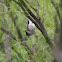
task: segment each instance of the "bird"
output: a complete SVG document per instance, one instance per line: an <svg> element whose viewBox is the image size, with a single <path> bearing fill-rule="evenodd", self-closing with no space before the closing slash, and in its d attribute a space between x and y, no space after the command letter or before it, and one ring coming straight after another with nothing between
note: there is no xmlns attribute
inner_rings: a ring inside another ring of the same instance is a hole
<svg viewBox="0 0 62 62"><path fill-rule="evenodd" d="M25 29L26 34L28 37L34 34L35 28L35 24L33 23L32 22L29 18L26 25L26 31Z"/></svg>

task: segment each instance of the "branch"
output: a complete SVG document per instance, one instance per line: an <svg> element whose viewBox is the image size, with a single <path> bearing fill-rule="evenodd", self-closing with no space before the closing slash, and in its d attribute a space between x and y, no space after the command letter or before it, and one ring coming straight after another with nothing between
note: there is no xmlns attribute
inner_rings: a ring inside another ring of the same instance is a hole
<svg viewBox="0 0 62 62"><path fill-rule="evenodd" d="M15 36L12 35L10 31L7 31L5 27L1 27L1 29L4 33L8 34L11 38L17 41L17 38L16 40ZM27 49L33 53L28 44L24 41L19 44L21 44L27 48Z"/></svg>
<svg viewBox="0 0 62 62"><path fill-rule="evenodd" d="M55 59L53 59L52 62L57 62L57 60Z"/></svg>
<svg viewBox="0 0 62 62"><path fill-rule="evenodd" d="M33 55L33 51L29 48L28 44L24 41L21 33L19 28L16 23L16 17L14 17L14 25L16 28L19 38L19 40L20 38L23 43L21 43L22 45L27 47L29 51L30 51L31 51L31 52L29 52L28 51L28 55L30 55L31 53L32 52L32 54ZM32 59L33 61L32 56L30 56L29 56L31 61ZM26 47L25 50L27 51Z"/></svg>
<svg viewBox="0 0 62 62"><path fill-rule="evenodd" d="M52 0L51 1L51 2L55 8L56 12L58 15L59 19L61 19L60 16L59 8L57 4L54 4L56 3Z"/></svg>
<svg viewBox="0 0 62 62"><path fill-rule="evenodd" d="M60 0L60 3L62 9L62 0Z"/></svg>
<svg viewBox="0 0 62 62"><path fill-rule="evenodd" d="M62 13L61 14L60 19L61 17L60 21L61 19L60 28L60 32L59 41L60 41L59 44L62 51ZM60 0L60 5L61 13L62 11L62 0Z"/></svg>
<svg viewBox="0 0 62 62"><path fill-rule="evenodd" d="M39 9L39 5L38 0L36 0L36 4L37 8L36 12L37 14L37 18L40 19L39 12L38 13Z"/></svg>
<svg viewBox="0 0 62 62"><path fill-rule="evenodd" d="M11 47L12 51L13 49L15 53L17 53L18 56L23 59L27 62L28 61L24 59L20 52L19 52L13 47ZM17 61L19 62L19 60Z"/></svg>
<svg viewBox="0 0 62 62"><path fill-rule="evenodd" d="M60 31L59 42L60 49L62 50L62 18L61 20L60 27Z"/></svg>
<svg viewBox="0 0 62 62"><path fill-rule="evenodd" d="M55 27L55 33L58 33L59 31L59 23L57 19L57 16L55 16L54 19L55 25L54 23Z"/></svg>
<svg viewBox="0 0 62 62"><path fill-rule="evenodd" d="M39 22L38 22L42 30L42 32L44 36L47 41L48 44L52 45L50 41L49 43L50 39L51 38L49 38L44 26L44 25L41 19L38 11L39 9L39 5L38 0L36 0L37 9L36 12L37 13L37 17L39 20Z"/></svg>
<svg viewBox="0 0 62 62"><path fill-rule="evenodd" d="M12 39L16 40L16 38L12 35L10 31L7 31L5 27L1 27L1 29L4 33L9 34Z"/></svg>
<svg viewBox="0 0 62 62"><path fill-rule="evenodd" d="M41 19L39 20L31 11L28 7L23 0L21 0L21 3L28 12L36 21L39 25L41 29L41 31L46 40L50 47L51 46L53 45L50 38L49 37L46 31L43 23Z"/></svg>
<svg viewBox="0 0 62 62"><path fill-rule="evenodd" d="M14 18L14 25L18 34L18 38L22 40L20 41L23 41L23 38L19 28L17 25L15 19L16 21L16 15Z"/></svg>
<svg viewBox="0 0 62 62"><path fill-rule="evenodd" d="M59 38L60 44L61 46L62 47L61 43L62 45L62 17L61 18L60 29L60 40ZM61 4L60 8L61 6L61 12L62 10L62 0L60 0L60 6ZM62 15L62 13L60 14ZM62 48L61 48L61 49L62 49Z"/></svg>
<svg viewBox="0 0 62 62"><path fill-rule="evenodd" d="M34 11L36 11L36 9L30 5L30 3L26 0L25 0Z"/></svg>
<svg viewBox="0 0 62 62"><path fill-rule="evenodd" d="M49 44L50 47L52 47L53 44L52 44L51 39L49 37L45 29L44 25L41 19L40 20L31 11L28 7L23 0L20 0L19 2L14 1L20 6L25 13L26 16L29 17L30 20L33 21L33 20L31 20L33 18L36 21L36 25L38 25L36 27L38 26L39 27L39 29L43 35L45 37L46 41ZM29 15L31 15L30 17ZM26 12L26 11L28 11ZM27 12L29 12L27 13ZM30 13L28 14L28 13ZM32 16L32 18L31 17ZM28 16L27 16L28 15ZM30 18L31 18L31 19ZM35 24L35 23L34 24Z"/></svg>
<svg viewBox="0 0 62 62"><path fill-rule="evenodd" d="M11 49L15 51L18 55L20 58L24 59L21 54L22 53L18 53L20 52L16 51L14 47L11 47ZM25 60L26 62L28 61L26 60Z"/></svg>
<svg viewBox="0 0 62 62"><path fill-rule="evenodd" d="M17 41L15 37L12 35L10 31L7 31L5 27L1 27L1 30L5 33L9 35L10 35L11 38ZM26 43L27 42L24 42L20 44L23 44L21 45L28 47L29 51L30 49ZM13 47L11 47L14 51L18 53L18 55L22 56L16 51L16 49L15 51Z"/></svg>
<svg viewBox="0 0 62 62"><path fill-rule="evenodd" d="M32 18L26 11L22 5L22 4L15 1L22 9L24 12L25 16L29 18L36 26L41 32L41 30L39 26L36 22L36 20L35 22ZM20 10L19 9L19 11L20 11Z"/></svg>

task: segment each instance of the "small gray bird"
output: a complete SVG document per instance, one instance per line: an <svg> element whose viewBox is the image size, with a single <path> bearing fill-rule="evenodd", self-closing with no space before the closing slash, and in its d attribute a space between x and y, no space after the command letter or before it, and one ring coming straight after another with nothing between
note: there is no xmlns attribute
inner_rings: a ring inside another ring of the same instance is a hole
<svg viewBox="0 0 62 62"><path fill-rule="evenodd" d="M34 34L35 28L35 24L31 22L32 21L28 19L28 21L26 27L26 31L25 31L27 36L29 37L30 36Z"/></svg>

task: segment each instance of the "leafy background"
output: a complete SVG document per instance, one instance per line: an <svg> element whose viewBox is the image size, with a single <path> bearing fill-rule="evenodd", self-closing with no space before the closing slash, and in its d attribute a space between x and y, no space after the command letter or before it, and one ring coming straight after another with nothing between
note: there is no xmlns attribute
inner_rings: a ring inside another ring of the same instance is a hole
<svg viewBox="0 0 62 62"><path fill-rule="evenodd" d="M14 25L13 20L15 19L13 18L16 14L17 18L16 20L18 27L19 27L21 32L24 39L29 45L29 46L31 49L34 45L36 47L37 51L34 51L34 55L36 62L52 62L52 58L53 59L51 55L51 52L49 51L51 51L48 45L45 41L45 40L40 31L36 28L35 31L34 35L33 35L28 38L25 33L24 31L26 30L26 24L28 20L28 19L24 14L20 7L13 1L10 1L9 3L9 0L8 1L7 3L11 4L10 5L10 11L8 11L8 17L6 18L5 15L4 8L6 4L4 1L4 3L0 3L0 29L3 25L8 29L6 30L10 30L12 34L16 37L18 41L16 41L12 39L10 39L10 47L11 51L12 62L25 62L27 60L29 62L30 62L29 56L27 51L26 51L24 46L20 45L19 40L21 39L18 39L18 36L15 28ZM53 37L54 32L54 19L53 18L55 13L55 9L54 9L53 5L52 5L50 0L38 0L39 6L39 12L40 16L44 23L49 36L51 37L51 40L54 36ZM4 39L6 38L6 34L4 33L0 30L0 62L6 62L5 54L4 49ZM27 0L30 4L32 7L37 8L35 0ZM9 24L6 23L6 19L7 19L9 20ZM15 52L15 51L11 49L12 46L17 52ZM36 41L36 33L38 37ZM36 14L31 8L30 9L34 12L32 13ZM55 1L55 2L59 2L59 0L56 1L56 0ZM30 7L28 3L27 5ZM18 51L19 55L17 54ZM2 19L3 23L1 21Z"/></svg>

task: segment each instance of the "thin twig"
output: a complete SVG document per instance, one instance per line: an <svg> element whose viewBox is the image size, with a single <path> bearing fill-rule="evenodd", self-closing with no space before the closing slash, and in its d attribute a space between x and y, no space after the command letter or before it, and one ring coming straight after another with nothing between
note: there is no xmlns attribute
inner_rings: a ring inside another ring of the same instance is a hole
<svg viewBox="0 0 62 62"><path fill-rule="evenodd" d="M27 41L20 42L20 44L24 46L25 46L25 50L28 51L28 55L33 54L33 51L32 50L26 42ZM6 28L5 27L1 27L1 29L4 33L8 34L11 38L17 41L16 37L15 36L14 37L12 33L11 35L11 32L6 30ZM31 60L31 55L30 58Z"/></svg>
<svg viewBox="0 0 62 62"><path fill-rule="evenodd" d="M59 8L57 4L52 0L51 1L51 2L55 8L56 10L57 15L58 14L59 19L61 19L60 16Z"/></svg>
<svg viewBox="0 0 62 62"><path fill-rule="evenodd" d="M38 0L36 0L36 4L37 8L36 12L37 14L37 18L40 19L39 12L39 5Z"/></svg>
<svg viewBox="0 0 62 62"><path fill-rule="evenodd" d="M18 34L18 38L22 40L20 41L23 41L23 39L20 29L17 24L16 21L16 15L14 18L14 25Z"/></svg>
<svg viewBox="0 0 62 62"><path fill-rule="evenodd" d="M13 33L12 35L10 31L7 31L5 27L1 27L1 29L4 33L8 34L11 38L17 41L16 37L14 35L13 37ZM26 47L27 47L28 50L32 52L33 51L29 48L28 44L24 41L19 44L21 44Z"/></svg>

